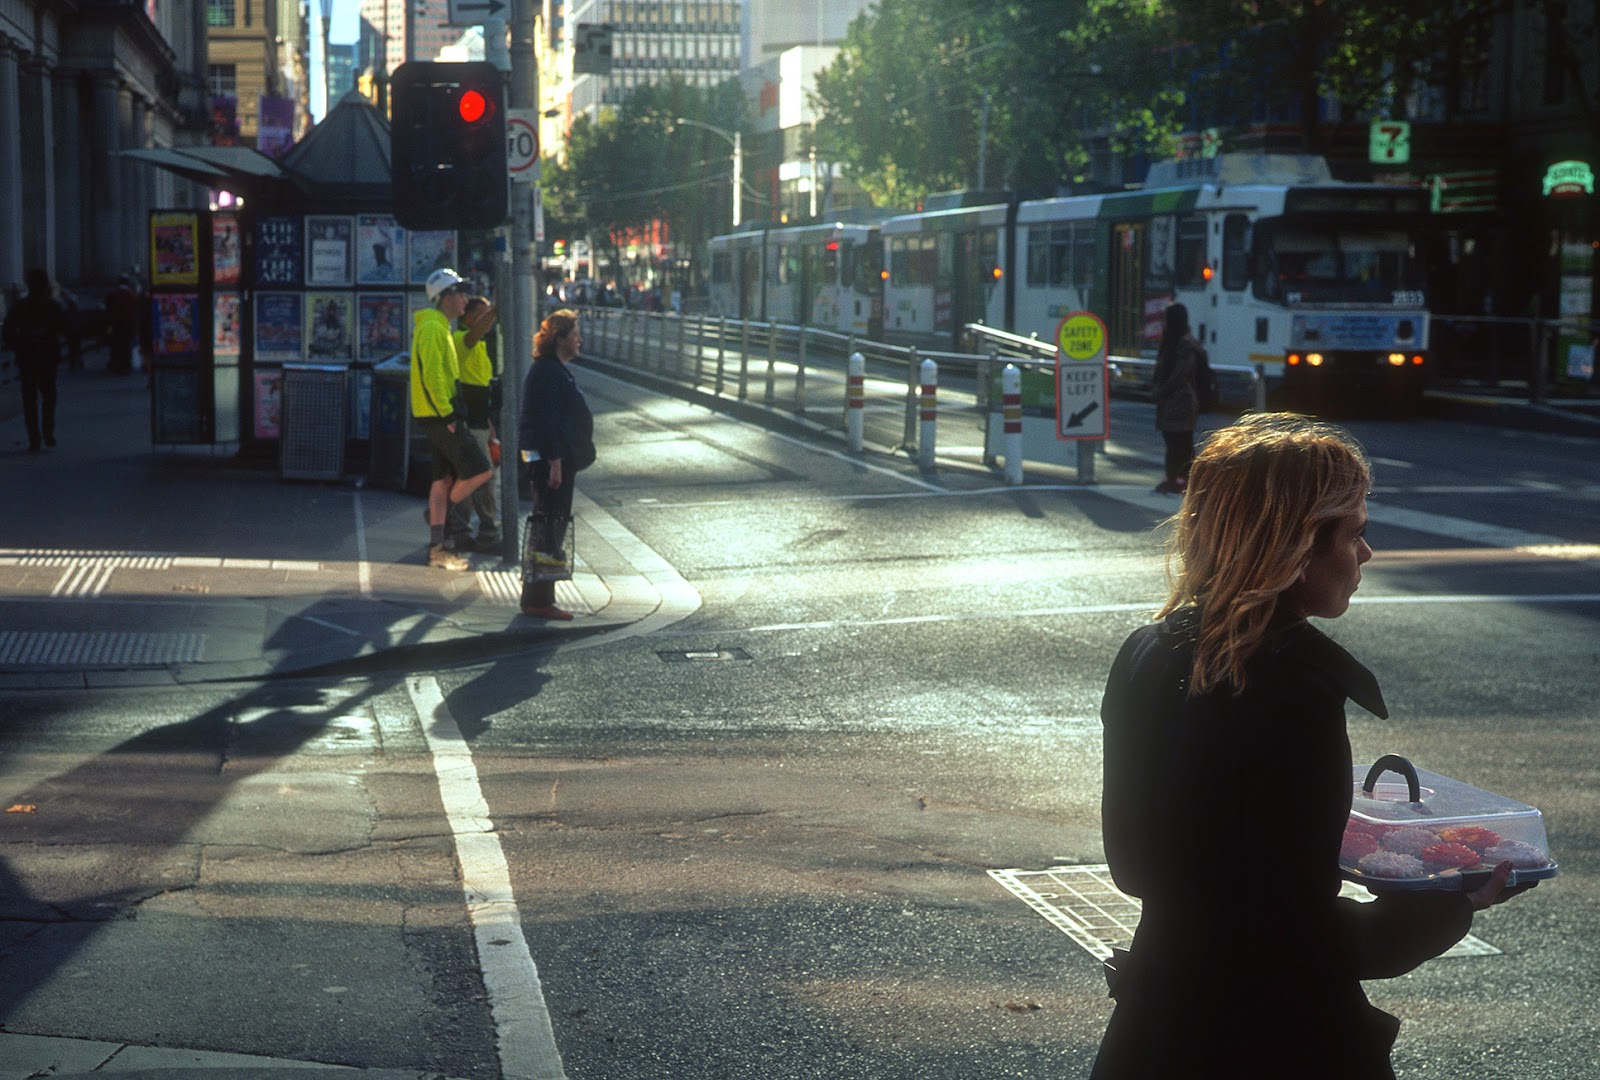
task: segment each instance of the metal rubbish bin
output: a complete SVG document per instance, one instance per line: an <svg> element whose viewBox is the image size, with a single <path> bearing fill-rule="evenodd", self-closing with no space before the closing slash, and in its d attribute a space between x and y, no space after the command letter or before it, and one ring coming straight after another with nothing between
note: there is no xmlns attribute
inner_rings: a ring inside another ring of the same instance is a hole
<svg viewBox="0 0 1600 1080"><path fill-rule="evenodd" d="M343 473L346 431L348 375L346 367L338 365L285 364L283 369L280 447L280 473L286 479L339 479Z"/></svg>
<svg viewBox="0 0 1600 1080"><path fill-rule="evenodd" d="M374 486L404 492L407 488L411 433L409 398L409 354L401 353L374 365L371 401L369 480Z"/></svg>

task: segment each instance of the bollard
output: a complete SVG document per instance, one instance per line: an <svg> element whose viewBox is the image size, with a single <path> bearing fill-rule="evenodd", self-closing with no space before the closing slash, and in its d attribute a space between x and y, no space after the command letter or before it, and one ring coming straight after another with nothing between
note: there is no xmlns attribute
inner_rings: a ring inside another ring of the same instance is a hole
<svg viewBox="0 0 1600 1080"><path fill-rule="evenodd" d="M907 356L906 389L904 427L902 438L902 446L907 449L912 447L917 434L916 427L916 415L919 365L918 352L915 347L910 347Z"/></svg>
<svg viewBox="0 0 1600 1080"><path fill-rule="evenodd" d="M935 467L937 416L937 365L932 359L925 359L920 366L920 427L918 447L919 468L930 470Z"/></svg>
<svg viewBox="0 0 1600 1080"><path fill-rule="evenodd" d="M764 404L769 407L774 404L775 396L775 361L774 352L777 333L777 323L767 323L766 382L764 396Z"/></svg>
<svg viewBox="0 0 1600 1080"><path fill-rule="evenodd" d="M1023 481L1022 452L1022 434L1021 373L1015 364L1007 364L1002 372L1003 453L1005 460L1005 477L1007 485L1020 485Z"/></svg>
<svg viewBox="0 0 1600 1080"><path fill-rule="evenodd" d="M863 354L858 351L850 353L847 370L846 410L846 425L849 448L854 453L862 452L864 445L864 378L865 362Z"/></svg>
<svg viewBox="0 0 1600 1080"><path fill-rule="evenodd" d="M807 350L807 336L806 329L803 325L798 331L797 364L792 406L792 410L795 414L805 416L805 393Z"/></svg>
<svg viewBox="0 0 1600 1080"><path fill-rule="evenodd" d="M717 326L717 341L716 370L714 388L714 394L717 398L722 396L724 385L725 344L726 334L726 316L719 316Z"/></svg>
<svg viewBox="0 0 1600 1080"><path fill-rule="evenodd" d="M738 399L742 401L747 399L748 385L749 320L741 318L740 327L739 373L738 392Z"/></svg>

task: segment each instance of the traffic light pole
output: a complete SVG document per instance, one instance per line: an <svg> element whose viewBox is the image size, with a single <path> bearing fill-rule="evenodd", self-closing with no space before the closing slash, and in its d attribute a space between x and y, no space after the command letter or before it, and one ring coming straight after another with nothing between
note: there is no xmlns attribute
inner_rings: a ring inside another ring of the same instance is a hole
<svg viewBox="0 0 1600 1080"><path fill-rule="evenodd" d="M522 388L529 365L533 335L539 317L536 305L538 263L534 246L533 199L537 175L533 183L510 183L510 220L506 246L509 254L509 282L500 281L501 370L502 400L498 427L502 451L501 481L502 553L506 563L517 564L520 560L521 513L520 460L517 426ZM486 52L486 57L504 69L509 66L508 106L513 109L536 109L538 105L538 74L534 40L533 0L511 0L510 56L503 59ZM485 26L485 40L504 41L504 33L492 24Z"/></svg>

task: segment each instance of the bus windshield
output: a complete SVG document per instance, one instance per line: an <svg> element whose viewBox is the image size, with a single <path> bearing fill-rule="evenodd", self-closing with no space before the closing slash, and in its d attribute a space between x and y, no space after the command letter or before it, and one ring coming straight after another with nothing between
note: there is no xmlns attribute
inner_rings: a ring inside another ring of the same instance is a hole
<svg viewBox="0 0 1600 1080"><path fill-rule="evenodd" d="M1256 291L1261 297L1289 304L1366 304L1420 306L1424 301L1424 265L1417 241L1403 228L1280 221L1263 223L1257 230Z"/></svg>

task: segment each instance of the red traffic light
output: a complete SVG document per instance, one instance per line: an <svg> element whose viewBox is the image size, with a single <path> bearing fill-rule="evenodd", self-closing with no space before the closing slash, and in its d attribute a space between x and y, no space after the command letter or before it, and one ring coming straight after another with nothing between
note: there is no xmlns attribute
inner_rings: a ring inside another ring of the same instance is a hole
<svg viewBox="0 0 1600 1080"><path fill-rule="evenodd" d="M463 91L458 104L458 111L462 120L469 123L475 123L484 117L488 108L486 98L480 91L473 89Z"/></svg>

